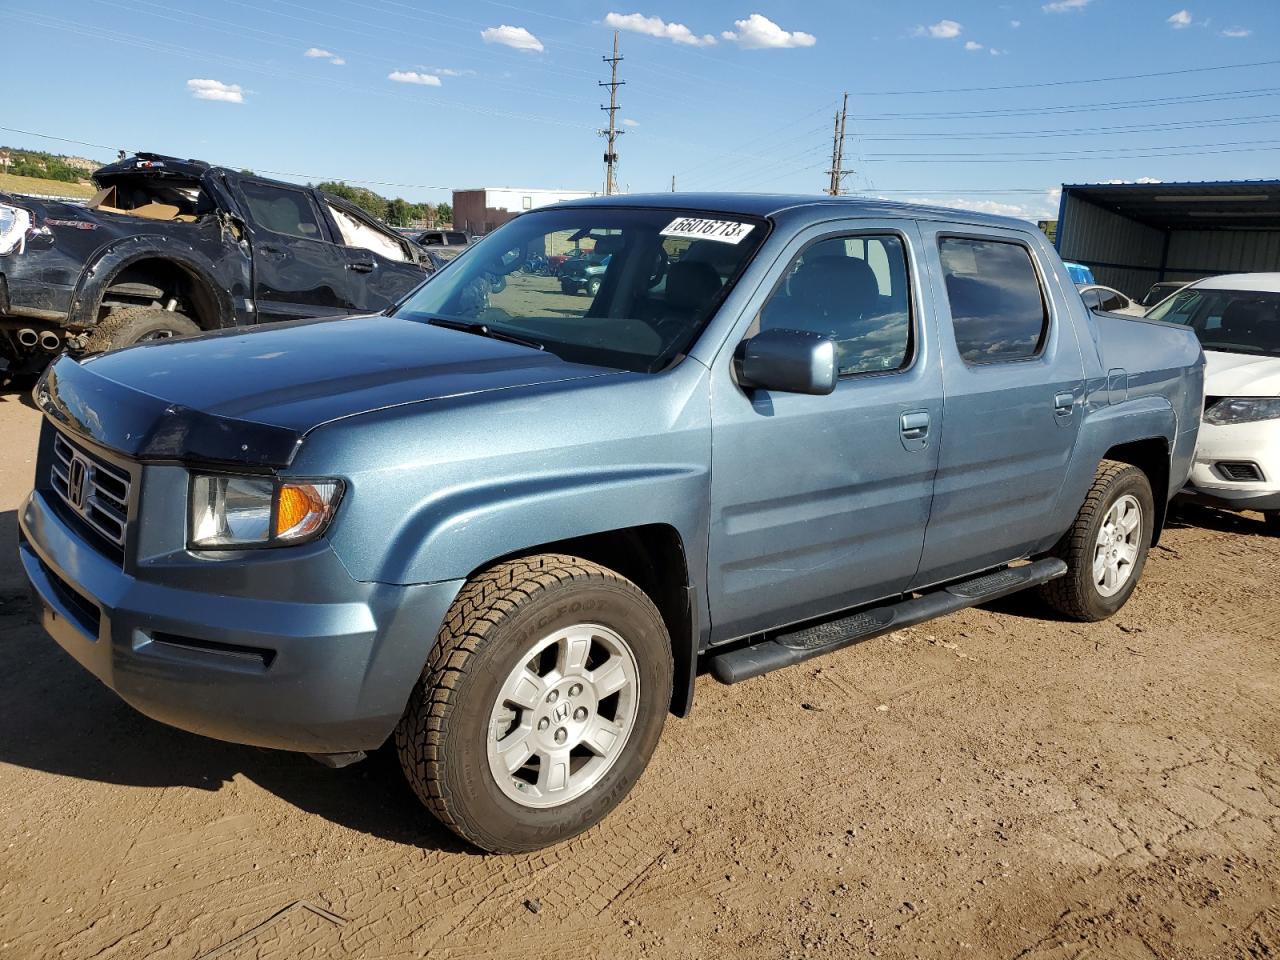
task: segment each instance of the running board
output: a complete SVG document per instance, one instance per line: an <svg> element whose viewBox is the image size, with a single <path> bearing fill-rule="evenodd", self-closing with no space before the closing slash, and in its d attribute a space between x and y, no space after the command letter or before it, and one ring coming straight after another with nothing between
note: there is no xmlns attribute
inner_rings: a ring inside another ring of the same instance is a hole
<svg viewBox="0 0 1280 960"><path fill-rule="evenodd" d="M1009 568L937 589L914 598L860 611L844 617L790 632L779 634L764 642L722 653L713 657L712 668L716 678L727 684L735 683L982 603L1061 577L1067 572L1067 565L1059 558L1046 558L1029 564Z"/></svg>

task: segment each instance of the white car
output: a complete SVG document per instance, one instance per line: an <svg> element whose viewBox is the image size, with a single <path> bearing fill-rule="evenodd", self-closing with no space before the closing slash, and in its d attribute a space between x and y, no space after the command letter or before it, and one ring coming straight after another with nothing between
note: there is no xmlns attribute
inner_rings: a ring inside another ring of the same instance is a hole
<svg viewBox="0 0 1280 960"><path fill-rule="evenodd" d="M1088 308L1107 312L1130 316L1145 316L1146 308L1115 289L1097 284L1076 284Z"/></svg>
<svg viewBox="0 0 1280 960"><path fill-rule="evenodd" d="M1194 329L1206 354L1205 410L1192 472L1182 497L1226 509L1263 511L1270 531L1280 534L1280 273L1229 274L1197 281L1160 303L1147 314L1147 318L1188 325Z"/></svg>

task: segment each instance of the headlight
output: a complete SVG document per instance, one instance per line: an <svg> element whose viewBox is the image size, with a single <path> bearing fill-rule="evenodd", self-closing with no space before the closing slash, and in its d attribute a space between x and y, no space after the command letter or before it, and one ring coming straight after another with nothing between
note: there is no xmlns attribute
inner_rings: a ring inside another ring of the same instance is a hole
<svg viewBox="0 0 1280 960"><path fill-rule="evenodd" d="M1235 424L1280 419L1280 397L1275 398L1224 398L1212 406L1204 415L1204 422L1216 425Z"/></svg>
<svg viewBox="0 0 1280 960"><path fill-rule="evenodd" d="M214 475L193 475L190 487L190 543L193 548L207 549L279 546L306 542L320 536L331 520L343 490L341 480L280 480L269 477Z"/></svg>
<svg viewBox="0 0 1280 960"><path fill-rule="evenodd" d="M0 203L0 256L5 256L17 248L20 252L25 243L27 232L31 225L31 215L24 209Z"/></svg>

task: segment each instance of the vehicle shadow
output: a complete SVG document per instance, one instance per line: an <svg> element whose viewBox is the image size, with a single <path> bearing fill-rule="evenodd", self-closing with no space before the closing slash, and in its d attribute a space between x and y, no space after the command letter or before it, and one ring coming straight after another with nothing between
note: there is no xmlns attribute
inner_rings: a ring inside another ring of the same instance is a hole
<svg viewBox="0 0 1280 960"><path fill-rule="evenodd" d="M1183 529L1195 527L1221 532L1249 535L1266 535L1265 522L1260 513L1243 514L1195 504L1178 503L1171 508L1167 523L1168 529Z"/></svg>
<svg viewBox="0 0 1280 960"><path fill-rule="evenodd" d="M239 773L292 805L340 825L390 841L428 849L480 855L437 822L418 802L401 774L393 749L386 745L361 762L340 770L329 769L303 755L218 742L171 728L137 713L65 653L39 626L35 604L25 591L0 594L0 702L6 704L0 730L0 763L74 778L128 786L153 787L183 786L216 792ZM0 514L0 541L16 539L17 514L10 510ZM3 559L5 581L18 560L11 555Z"/></svg>
<svg viewBox="0 0 1280 960"><path fill-rule="evenodd" d="M32 389L36 382L35 378L23 378L19 380L11 380L0 385L0 403L18 403L34 410L39 410L32 397Z"/></svg>

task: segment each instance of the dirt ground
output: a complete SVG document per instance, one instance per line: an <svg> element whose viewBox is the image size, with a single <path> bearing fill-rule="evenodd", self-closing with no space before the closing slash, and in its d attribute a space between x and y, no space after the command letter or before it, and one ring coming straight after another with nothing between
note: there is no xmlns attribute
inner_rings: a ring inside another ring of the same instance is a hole
<svg viewBox="0 0 1280 960"><path fill-rule="evenodd" d="M701 676L692 718L670 722L654 761L632 796L604 824L565 846L527 857L483 856L464 848L417 807L389 754L334 772L299 756L224 744L171 730L135 714L55 646L34 624L15 560L16 510L29 484L37 415L14 394L0 394L0 958L460 958L846 958L1280 958L1280 539L1266 537L1257 517L1190 512L1166 534L1132 603L1112 622L1086 626L1041 619L1033 601L1019 597L896 634L732 688Z"/></svg>

